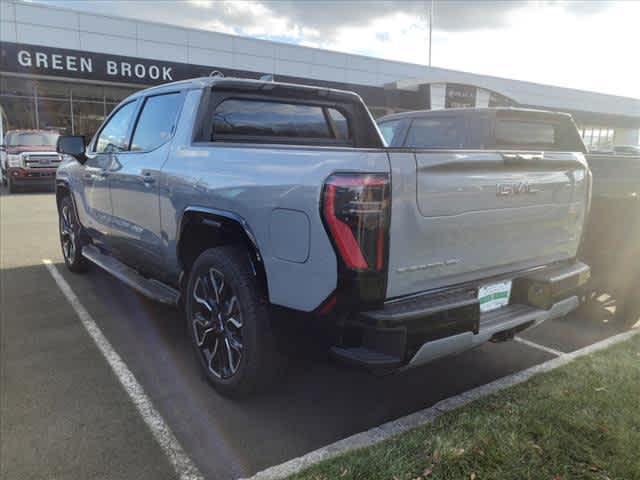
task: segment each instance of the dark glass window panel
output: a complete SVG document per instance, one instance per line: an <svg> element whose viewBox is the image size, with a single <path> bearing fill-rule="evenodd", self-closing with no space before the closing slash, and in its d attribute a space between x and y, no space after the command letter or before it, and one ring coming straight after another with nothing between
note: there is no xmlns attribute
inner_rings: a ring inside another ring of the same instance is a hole
<svg viewBox="0 0 640 480"><path fill-rule="evenodd" d="M110 115L110 113L120 104L118 103L114 103L106 102L104 106L105 110L105 117Z"/></svg>
<svg viewBox="0 0 640 480"><path fill-rule="evenodd" d="M553 146L556 142L555 127L550 123L518 121L512 120L497 120L495 128L496 145L501 146L520 146L545 147Z"/></svg>
<svg viewBox="0 0 640 480"><path fill-rule="evenodd" d="M38 124L40 129L53 129L61 133L72 134L71 111L71 105L69 100L56 100L48 98L44 98L38 97Z"/></svg>
<svg viewBox="0 0 640 480"><path fill-rule="evenodd" d="M131 150L144 151L149 151L159 146L165 142L171 137L176 121L177 114L181 105L182 96L177 93L173 94L160 95L147 98L135 129L131 146Z"/></svg>
<svg viewBox="0 0 640 480"><path fill-rule="evenodd" d="M249 100L230 99L222 102L216 109L214 116L214 140L217 135L278 137L324 139L332 138L322 107L317 106Z"/></svg>
<svg viewBox="0 0 640 480"><path fill-rule="evenodd" d="M5 130L16 129L36 129L35 110L35 103L33 97L18 97L0 96L0 105L4 112L6 120Z"/></svg>
<svg viewBox="0 0 640 480"><path fill-rule="evenodd" d="M515 106L516 102L500 94L494 92L490 92L488 106L491 107L498 107Z"/></svg>
<svg viewBox="0 0 640 480"><path fill-rule="evenodd" d="M98 85L77 83L71 85L71 93L73 97L74 102L77 100L85 100L97 102L104 102L104 87Z"/></svg>
<svg viewBox="0 0 640 480"><path fill-rule="evenodd" d="M104 92L105 100L108 102L113 102L118 103L133 93L143 88L144 87L138 88L119 87L109 86L104 86Z"/></svg>
<svg viewBox="0 0 640 480"><path fill-rule="evenodd" d="M90 102L76 101L74 98L73 105L74 129L74 135L83 135L88 139L93 137L104 120L104 104L100 102Z"/></svg>
<svg viewBox="0 0 640 480"><path fill-rule="evenodd" d="M67 82L48 81L42 80L38 80L36 84L38 97L41 98L46 98L69 99L71 90L71 83Z"/></svg>
<svg viewBox="0 0 640 480"><path fill-rule="evenodd" d="M434 118L430 119L424 118L412 120L405 146L415 148L438 148L442 149L453 148L462 148L464 143L463 138L463 130L460 126L460 121L455 118Z"/></svg>
<svg viewBox="0 0 640 480"><path fill-rule="evenodd" d="M0 94L5 95L30 96L33 97L35 94L35 89L36 83L35 81L19 77L0 76Z"/></svg>
<svg viewBox="0 0 640 480"><path fill-rule="evenodd" d="M110 119L101 132L98 138L96 148L96 153L111 152L119 152L127 149L128 137L127 135L135 108L135 102L131 102L121 107Z"/></svg>

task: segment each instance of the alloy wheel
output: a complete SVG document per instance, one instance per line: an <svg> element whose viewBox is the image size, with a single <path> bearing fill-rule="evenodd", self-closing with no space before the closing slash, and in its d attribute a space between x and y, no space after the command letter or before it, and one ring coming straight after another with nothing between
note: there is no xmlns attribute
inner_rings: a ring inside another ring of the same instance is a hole
<svg viewBox="0 0 640 480"><path fill-rule="evenodd" d="M60 219L60 235L63 253L66 261L73 262L76 251L75 234L76 236L75 229L74 215L69 205L64 204L61 210Z"/></svg>
<svg viewBox="0 0 640 480"><path fill-rule="evenodd" d="M243 323L238 298L230 285L226 282L223 274L214 268L210 268L207 272L199 276L195 281L191 300L192 306L192 315L191 322L194 336L198 349L211 373L218 378L229 379L238 371L242 360L244 347L242 333Z"/></svg>

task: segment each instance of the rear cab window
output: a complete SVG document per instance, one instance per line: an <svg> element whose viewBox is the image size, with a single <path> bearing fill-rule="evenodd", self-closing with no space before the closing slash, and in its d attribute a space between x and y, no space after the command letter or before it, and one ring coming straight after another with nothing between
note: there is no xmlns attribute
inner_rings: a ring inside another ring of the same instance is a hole
<svg viewBox="0 0 640 480"><path fill-rule="evenodd" d="M415 149L484 150L525 150L571 152L585 152L586 150L576 126L570 116L562 114L521 110L476 110L470 109L465 111L427 114L420 116L409 116L380 123L380 128L388 145ZM403 119L410 122L405 140L397 138L395 129Z"/></svg>
<svg viewBox="0 0 640 480"><path fill-rule="evenodd" d="M216 105L212 112L212 124L210 140L215 142L234 141L252 143L288 143L349 145L352 143L351 126L347 115L334 106L302 102L289 102L282 100L243 98L226 98Z"/></svg>
<svg viewBox="0 0 640 480"><path fill-rule="evenodd" d="M571 118L563 115L545 114L522 112L497 112L494 125L493 143L496 149L584 152L585 148L579 133Z"/></svg>
<svg viewBox="0 0 640 480"><path fill-rule="evenodd" d="M459 149L465 147L465 138L464 117L453 116L445 116L417 118L412 119L406 139L405 145L412 148L439 149Z"/></svg>

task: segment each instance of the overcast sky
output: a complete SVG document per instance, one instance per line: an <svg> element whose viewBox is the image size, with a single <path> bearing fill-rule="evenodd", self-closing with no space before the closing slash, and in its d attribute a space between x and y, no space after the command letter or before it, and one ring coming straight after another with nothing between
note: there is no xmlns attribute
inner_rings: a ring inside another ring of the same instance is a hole
<svg viewBox="0 0 640 480"><path fill-rule="evenodd" d="M440 67L640 98L640 0L605 1L597 0L502 0L435 0L432 65ZM280 41L421 64L427 64L428 14L431 0L355 1L321 0L185 0L181 2L145 0L37 0L46 3L82 10Z"/></svg>

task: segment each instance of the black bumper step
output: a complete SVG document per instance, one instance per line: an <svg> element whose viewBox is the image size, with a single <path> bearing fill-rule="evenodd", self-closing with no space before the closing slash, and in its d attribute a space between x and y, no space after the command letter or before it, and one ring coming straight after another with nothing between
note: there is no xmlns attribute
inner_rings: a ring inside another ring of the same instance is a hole
<svg viewBox="0 0 640 480"><path fill-rule="evenodd" d="M513 285L510 304L497 310L481 313L480 308L477 284L465 285L452 290L388 302L382 309L355 313L344 325L340 344L332 349L332 355L351 364L371 368L396 368L404 363L419 364L444 355L468 349L487 341L507 339L522 330L549 319L565 315L576 307L580 286L589 280L590 268L581 262L571 262L537 270L513 275Z"/></svg>
<svg viewBox="0 0 640 480"><path fill-rule="evenodd" d="M395 369L401 367L403 363L401 358L396 357L362 347L349 348L335 347L331 347L330 352L331 356L345 363L358 367L364 367L368 369Z"/></svg>
<svg viewBox="0 0 640 480"><path fill-rule="evenodd" d="M378 310L361 312L359 317L366 322L379 327L388 326L394 326L400 323L405 323L431 316L440 312L464 308L478 304L477 291L475 288L467 288L420 296L410 299L405 299L395 302L391 302L385 305L383 309Z"/></svg>

